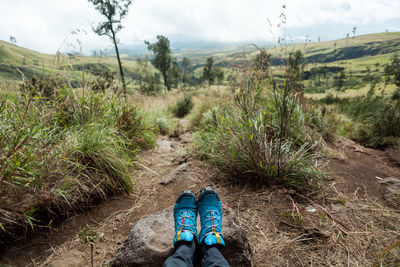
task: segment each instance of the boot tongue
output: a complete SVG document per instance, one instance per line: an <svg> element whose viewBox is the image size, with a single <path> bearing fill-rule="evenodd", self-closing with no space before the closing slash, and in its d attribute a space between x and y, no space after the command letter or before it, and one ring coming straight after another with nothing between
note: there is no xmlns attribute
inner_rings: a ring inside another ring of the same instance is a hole
<svg viewBox="0 0 400 267"><path fill-rule="evenodd" d="M184 231L186 230L182 231L179 231L176 235L175 240L176 238L175 242L180 241L187 241L189 242L193 240L194 238L194 236L192 232L188 231Z"/></svg>
<svg viewBox="0 0 400 267"><path fill-rule="evenodd" d="M213 234L208 234L204 239L204 243L207 245L214 245L219 244L223 246L225 246L225 243L222 237L219 233L211 233Z"/></svg>

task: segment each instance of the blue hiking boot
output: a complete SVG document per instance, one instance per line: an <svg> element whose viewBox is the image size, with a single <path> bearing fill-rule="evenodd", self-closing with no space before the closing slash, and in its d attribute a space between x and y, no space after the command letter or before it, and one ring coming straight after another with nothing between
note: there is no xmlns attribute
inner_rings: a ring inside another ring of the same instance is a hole
<svg viewBox="0 0 400 267"><path fill-rule="evenodd" d="M191 191L185 189L179 196L174 207L175 234L173 242L174 247L176 243L181 241L185 241L189 242L193 240L197 235L196 222L197 224L197 210L196 199L195 194Z"/></svg>
<svg viewBox="0 0 400 267"><path fill-rule="evenodd" d="M199 243L204 242L205 245L220 245L225 246L222 234L222 204L218 195L216 191L211 187L207 187L201 191L200 195L198 199L198 207L201 223L201 229L199 237Z"/></svg>

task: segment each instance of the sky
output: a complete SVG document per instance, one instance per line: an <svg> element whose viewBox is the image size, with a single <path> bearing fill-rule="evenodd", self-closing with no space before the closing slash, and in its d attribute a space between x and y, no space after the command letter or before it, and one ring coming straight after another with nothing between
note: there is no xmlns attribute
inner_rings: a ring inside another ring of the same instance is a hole
<svg viewBox="0 0 400 267"><path fill-rule="evenodd" d="M144 40L153 41L159 33L167 36L172 42L191 42L195 41L237 43L275 42L283 33L285 27L288 39L299 41L310 40L315 42L319 36L322 41L344 38L348 32L351 36L353 27L357 27L355 35L388 31L400 31L400 0L288 0L284 1L276 0L135 0L131 6L128 15L123 21L124 29L117 34L122 46L143 44ZM94 50L105 49L112 49L110 39L97 36L92 32L92 26L104 19L90 2L83 0L0 0L0 40L9 41L10 34L15 37L18 45L41 52L54 54L58 51L79 51L87 54ZM282 25L282 11L286 16L286 23Z"/></svg>

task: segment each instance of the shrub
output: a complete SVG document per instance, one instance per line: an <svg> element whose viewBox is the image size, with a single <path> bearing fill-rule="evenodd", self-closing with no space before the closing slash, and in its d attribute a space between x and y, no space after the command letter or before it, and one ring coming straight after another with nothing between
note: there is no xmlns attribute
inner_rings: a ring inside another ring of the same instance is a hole
<svg viewBox="0 0 400 267"><path fill-rule="evenodd" d="M178 118L182 118L188 114L193 108L194 104L191 95L185 95L185 96L177 101L175 106L173 108L173 112Z"/></svg>
<svg viewBox="0 0 400 267"><path fill-rule="evenodd" d="M118 88L117 89L118 85L116 81L116 76L117 76L116 72L112 72L108 70L106 70L99 72L98 75L95 80L92 81L91 89L97 92L103 92L103 93L107 90L112 88L113 92L117 92Z"/></svg>
<svg viewBox="0 0 400 267"><path fill-rule="evenodd" d="M30 96L41 97L48 99L53 98L55 95L56 90L57 92L57 87L60 87L60 81L54 78L41 78L34 76L33 76L31 80L28 80L19 86L22 93L30 95Z"/></svg>
<svg viewBox="0 0 400 267"><path fill-rule="evenodd" d="M157 126L160 133L160 134L165 135L166 135L170 132L170 128L171 128L166 118L158 117L156 120Z"/></svg>
<svg viewBox="0 0 400 267"><path fill-rule="evenodd" d="M281 184L299 190L309 190L316 187L316 180L321 174L315 167L316 160L320 155L318 151L321 137L309 124L309 113L304 110L295 93L284 86L270 90L265 90L268 85L261 81L255 81L249 80L246 87L242 88L235 98L233 102L208 110L204 115L200 130L195 133L196 144L202 158L206 158L227 172L237 176L255 179L259 179L268 184Z"/></svg>
<svg viewBox="0 0 400 267"><path fill-rule="evenodd" d="M325 96L325 97L319 100L319 102L323 104L330 105L337 103L341 101L341 99L337 97L334 97L333 94L329 93Z"/></svg>
<svg viewBox="0 0 400 267"><path fill-rule="evenodd" d="M376 96L370 93L370 95L359 97L338 103L338 110L347 114L355 123L356 127L348 129L348 135L356 141L368 147L379 148L398 144L397 140L400 136L400 101L395 99L382 96Z"/></svg>
<svg viewBox="0 0 400 267"><path fill-rule="evenodd" d="M140 110L136 107L122 102L112 96L90 90L83 94L67 87L61 86L53 89L56 96L45 100L27 91L22 90L23 95L0 95L0 195L7 200L0 203L0 237L25 234L27 225L33 229L36 224L46 225L77 210L89 207L92 202L122 192L129 192L134 184L128 167L133 166L133 161L139 150L152 146L155 141L155 135L144 120Z"/></svg>

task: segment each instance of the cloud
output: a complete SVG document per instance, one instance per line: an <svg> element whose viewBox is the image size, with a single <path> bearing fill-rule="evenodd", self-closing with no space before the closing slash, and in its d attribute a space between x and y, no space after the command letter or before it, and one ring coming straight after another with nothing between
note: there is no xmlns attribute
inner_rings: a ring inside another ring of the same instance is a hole
<svg viewBox="0 0 400 267"><path fill-rule="evenodd" d="M118 35L122 44L143 44L143 40L154 40L157 34L163 34L176 41L189 41L198 40L227 42L268 41L273 40L273 35L278 35L280 31L276 26L281 22L282 2L270 0L167 0L136 0L131 7L127 17L123 22L125 28ZM54 53L58 48L64 50L82 47L84 52L111 46L109 40L105 37L99 37L92 33L91 25L103 19L90 3L84 0L1 0L0 5L2 12L0 19L0 39L8 40L10 35L16 36L18 44L43 52ZM312 35L318 34L311 31L319 25L324 25L328 28L333 25L342 25L357 26L377 24L385 24L386 22L400 19L400 1L378 0L354 0L344 1L306 0L286 0L286 24L288 31L292 29L309 29ZM338 38L337 33L322 32L329 38ZM73 35L69 32L77 28L84 30L77 35ZM267 17L274 27L269 27ZM295 35L306 35L302 32Z"/></svg>

